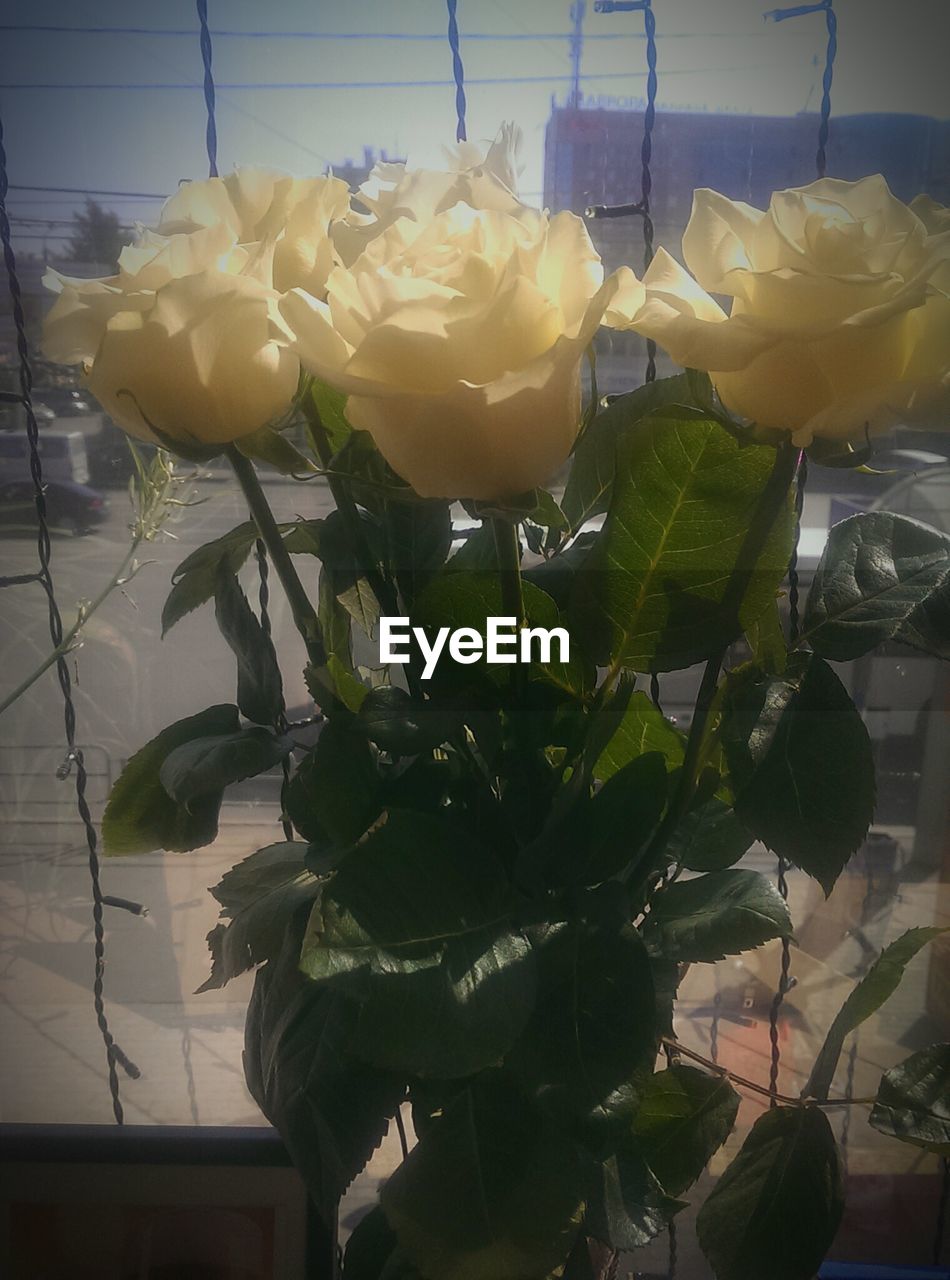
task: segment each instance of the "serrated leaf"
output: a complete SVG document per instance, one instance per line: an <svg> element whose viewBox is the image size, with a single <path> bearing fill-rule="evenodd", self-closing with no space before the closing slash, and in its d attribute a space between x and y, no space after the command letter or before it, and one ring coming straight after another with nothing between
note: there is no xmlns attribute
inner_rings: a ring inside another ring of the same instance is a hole
<svg viewBox="0 0 950 1280"><path fill-rule="evenodd" d="M380 784L371 748L357 723L335 717L322 726L317 742L300 763L286 790L285 806L294 826L306 839L315 841L327 838L345 848L359 839L381 812Z"/></svg>
<svg viewBox="0 0 950 1280"><path fill-rule="evenodd" d="M340 1197L379 1145L405 1093L405 1080L352 1059L347 1047L357 1008L340 992L308 980L297 969L302 929L289 926L281 953L258 971L246 1020L244 1066L248 1088L264 1114L278 1130L324 1221L333 1224Z"/></svg>
<svg viewBox="0 0 950 1280"><path fill-rule="evenodd" d="M869 1123L878 1131L944 1156L950 1155L950 1044L935 1044L912 1055L883 1075Z"/></svg>
<svg viewBox="0 0 950 1280"><path fill-rule="evenodd" d="M735 812L748 829L768 846L819 881L828 895L848 859L864 841L873 816L875 792L873 756L867 730L849 695L830 667L820 657L798 654L781 677L761 677L753 670L732 678L726 689L720 734L735 791Z"/></svg>
<svg viewBox="0 0 950 1280"><path fill-rule="evenodd" d="M813 1280L837 1232L844 1206L842 1174L835 1139L826 1116L816 1107L775 1108L761 1115L740 1150L700 1210L697 1220L698 1241L720 1280Z"/></svg>
<svg viewBox="0 0 950 1280"><path fill-rule="evenodd" d="M665 955L682 962L713 962L758 947L770 939L791 936L792 928L787 905L770 880L755 871L731 869L711 872L689 880L678 880L655 894L648 919L647 941Z"/></svg>
<svg viewBox="0 0 950 1280"><path fill-rule="evenodd" d="M693 405L693 396L687 375L683 374L653 382L615 399L595 416L577 445L561 506L572 532L579 530L586 520L607 509L615 474L618 443L633 430L640 421L659 407L671 404Z"/></svg>
<svg viewBox="0 0 950 1280"><path fill-rule="evenodd" d="M253 612L235 576L222 565L218 571L215 584L215 616L219 629L235 657L237 665L237 703L243 715L261 725L271 725L278 719L283 703L282 679L272 641Z"/></svg>
<svg viewBox="0 0 950 1280"><path fill-rule="evenodd" d="M911 928L881 952L864 977L852 991L832 1023L802 1095L825 1100L828 1096L843 1046L846 1037L882 1006L899 985L907 965L926 944L949 930L937 927Z"/></svg>
<svg viewBox="0 0 950 1280"><path fill-rule="evenodd" d="M147 852L157 849L184 852L212 843L217 833L218 816L223 792L219 790L194 800L189 807L175 801L160 782L160 769L167 756L176 748L196 739L236 732L240 724L237 706L224 703L179 721L163 730L130 759L112 789L104 812L102 824L103 850L109 856Z"/></svg>
<svg viewBox="0 0 950 1280"><path fill-rule="evenodd" d="M187 806L197 797L221 790L232 784L265 772L287 757L293 745L289 739L276 737L271 731L260 727L249 727L232 734L195 739L172 750L162 763L159 773L160 779L168 794L179 803Z"/></svg>
<svg viewBox="0 0 950 1280"><path fill-rule="evenodd" d="M197 993L222 988L234 977L263 962L276 959L280 952L287 932L298 909L316 898L321 881L306 865L307 843L283 842L262 848L230 869L211 892L222 907L222 917L229 922L216 925L207 937L212 959L212 973Z"/></svg>
<svg viewBox="0 0 950 1280"><path fill-rule="evenodd" d="M881 643L897 635L936 590L950 578L950 537L911 518L883 511L856 514L833 527L809 592L803 622L805 639L817 653L836 661L848 661L869 652Z"/></svg>
<svg viewBox="0 0 950 1280"><path fill-rule="evenodd" d="M365 973L381 976L438 966L447 943L504 924L513 909L508 885L500 860L462 829L436 815L393 810L343 860L310 921L300 962L308 976L323 979Z"/></svg>
<svg viewBox="0 0 950 1280"><path fill-rule="evenodd" d="M666 1194L637 1147L627 1144L600 1165L586 1209L585 1226L589 1234L618 1250L632 1250L642 1248L668 1227L673 1217L685 1205Z"/></svg>
<svg viewBox="0 0 950 1280"><path fill-rule="evenodd" d="M401 1244L424 1275L436 1275L442 1280L497 1280L501 1277L542 1277L563 1263L577 1234L583 1198L582 1171L573 1144L545 1120L504 1078L490 1077L474 1082L456 1097L388 1181L380 1199Z"/></svg>
<svg viewBox="0 0 950 1280"><path fill-rule="evenodd" d="M679 767L683 761L685 749L685 739L656 707L644 691L636 691L632 695L620 724L604 748L594 767L594 776L604 782L625 765L645 753L656 752L662 756L671 770Z"/></svg>
<svg viewBox="0 0 950 1280"><path fill-rule="evenodd" d="M539 987L536 1009L524 1035L508 1059L524 1084L553 1115L586 1133L622 1122L636 1104L629 1087L633 1074L654 1060L656 1049L656 1006L652 972L646 949L632 926L616 929L579 921L552 926L538 945Z"/></svg>
<svg viewBox="0 0 950 1280"><path fill-rule="evenodd" d="M172 574L173 585L162 611L162 636L186 614L213 597L219 566L224 565L230 573L236 574L244 563L258 536L258 530L253 521L246 521L227 533L190 553L177 567Z"/></svg>
<svg viewBox="0 0 950 1280"><path fill-rule="evenodd" d="M452 1080L466 1077L499 1063L522 1032L533 1010L536 994L536 967L534 953L522 933L504 928L492 927L448 940L440 950L437 963L386 974L377 973L360 989L361 1008L352 1043L353 1053L376 1066L403 1071L422 1079Z"/></svg>
<svg viewBox="0 0 950 1280"><path fill-rule="evenodd" d="M680 864L689 870L700 872L724 870L740 860L753 843L753 836L729 806L714 796L687 812L680 821L668 845L670 861Z"/></svg>
<svg viewBox="0 0 950 1280"><path fill-rule="evenodd" d="M722 1145L733 1129L741 1099L725 1077L709 1075L693 1067L677 1063L641 1082L638 1108L633 1121L632 1131L642 1154L664 1189L672 1196L680 1196L696 1181L713 1155Z"/></svg>
<svg viewBox="0 0 950 1280"><path fill-rule="evenodd" d="M675 408L657 412L642 421L620 453L609 514L592 552L576 579L570 617L590 657L601 666L619 662L637 671L671 671L691 666L730 644L769 607L786 572L794 528L786 457L769 446L742 443L721 424L697 411Z"/></svg>

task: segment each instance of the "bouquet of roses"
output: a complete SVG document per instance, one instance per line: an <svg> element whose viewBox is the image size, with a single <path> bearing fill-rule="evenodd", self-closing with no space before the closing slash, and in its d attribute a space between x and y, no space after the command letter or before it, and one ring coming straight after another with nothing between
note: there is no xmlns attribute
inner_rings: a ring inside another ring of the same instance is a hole
<svg viewBox="0 0 950 1280"><path fill-rule="evenodd" d="M904 206L878 177L777 192L766 212L699 190L682 248L689 272L661 248L641 281L626 267L607 277L579 216L529 209L515 195L515 131L508 128L487 152L465 143L442 172L382 163L355 197L333 176L297 179L254 168L183 186L105 280L51 279L59 295L46 324L47 355L84 366L87 386L128 433L195 461L226 455L248 502L250 519L180 564L164 610L164 629L208 601L237 663L236 699L171 724L134 756L113 789L102 828L107 853L194 849L214 841L223 794L232 783L281 766L283 838L236 865L213 891L224 917L210 936L212 989L255 966L244 1061L250 1091L280 1132L327 1221L405 1102L416 1141L346 1245L347 1279L505 1280L603 1274L666 1228L734 1124L740 1099L729 1076L676 1041L676 990L685 970L793 936L786 900L768 877L737 864L756 840L830 890L872 823L875 788L869 735L834 667L891 640L950 657L950 537L886 511L855 515L834 527L802 609L779 609L796 534L796 484L805 461L861 466L877 430L916 419L946 429L950 407L950 220L925 196ZM843 1210L842 1172L826 1111L844 1038L892 992L907 961L940 930L912 929L882 954L836 1016L800 1099L776 1095L698 1214L699 1239L719 1280L809 1280L828 1249ZM950 1046L937 1044L885 1074L870 1123L904 1142L950 1150ZM254 544L263 544L305 644L318 736L303 742L285 717L279 657L240 580ZM600 325L652 337L687 371L581 410L582 369ZM337 507L327 519L276 522L257 474L261 467L329 483ZM700 664L704 668L688 733L665 719L643 679ZM378 669L354 660L354 628L381 645ZM560 498L542 487L569 464Z"/></svg>

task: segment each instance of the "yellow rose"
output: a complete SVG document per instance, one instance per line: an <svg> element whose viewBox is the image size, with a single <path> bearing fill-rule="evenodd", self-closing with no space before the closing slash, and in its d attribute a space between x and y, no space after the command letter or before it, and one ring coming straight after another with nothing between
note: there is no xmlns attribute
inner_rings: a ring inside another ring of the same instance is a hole
<svg viewBox="0 0 950 1280"><path fill-rule="evenodd" d="M518 156L522 141L521 130L510 121L501 126L496 139L485 152L476 143L464 142L444 149L446 164L444 169L413 167L397 162L378 162L354 199L371 212L352 211L331 228L335 246L345 265L351 265L373 239L402 217L423 225L460 202L474 208L517 214L524 207L517 197Z"/></svg>
<svg viewBox="0 0 950 1280"><path fill-rule="evenodd" d="M893 196L881 176L851 182L825 178L806 187L775 193L766 213L708 190L695 191L692 214L683 239L684 256L692 277L662 249L639 285L629 272L607 322L651 336L681 364L710 371L722 400L731 410L766 427L791 430L795 443L807 446L815 437L858 438L901 421L926 418L934 426L950 406L950 237L946 210L922 197L909 208ZM734 299L728 316L709 295L715 293Z"/></svg>
<svg viewBox="0 0 950 1280"><path fill-rule="evenodd" d="M567 212L552 217L520 207L515 214L459 203L422 223L402 216L371 240L350 269L337 268L328 279L326 304L296 289L280 302L304 367L348 394L347 414L354 427L368 430L395 471L425 497L492 499L520 493L545 482L570 454L580 418L580 363L619 282L613 278L604 285L602 265L579 218Z"/></svg>
<svg viewBox="0 0 950 1280"><path fill-rule="evenodd" d="M223 443L251 433L288 408L296 389L300 369L277 305L280 292L300 285L321 296L336 259L329 234L330 224L348 210L347 186L333 178L298 179L263 169L245 168L223 177L185 184L164 206L157 229L139 228L134 243L121 251L116 276L95 280L72 279L50 271L45 283L60 294L44 325L44 350L57 362L84 364L88 387L118 424L137 437L155 441L151 423L164 435L204 443Z"/></svg>

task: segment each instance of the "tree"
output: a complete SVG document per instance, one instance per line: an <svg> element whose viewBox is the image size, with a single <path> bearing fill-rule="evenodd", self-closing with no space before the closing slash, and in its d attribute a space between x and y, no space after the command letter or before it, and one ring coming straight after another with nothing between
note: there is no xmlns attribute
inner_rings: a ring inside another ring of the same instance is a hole
<svg viewBox="0 0 950 1280"><path fill-rule="evenodd" d="M74 215L76 230L69 241L69 253L72 258L83 262L106 266L111 271L116 269L119 254L125 242L118 215L112 211L104 209L99 203L87 197L85 212L76 211Z"/></svg>

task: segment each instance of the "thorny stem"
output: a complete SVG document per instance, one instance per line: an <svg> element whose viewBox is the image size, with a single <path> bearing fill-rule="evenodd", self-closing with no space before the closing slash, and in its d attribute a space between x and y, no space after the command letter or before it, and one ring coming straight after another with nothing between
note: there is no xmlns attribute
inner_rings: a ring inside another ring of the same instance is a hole
<svg viewBox="0 0 950 1280"><path fill-rule="evenodd" d="M135 535L125 556L117 569L103 589L86 607L80 608L75 622L65 634L61 642L47 656L0 704L0 715L27 691L48 669L69 652L76 638L89 620L116 588L126 581L128 572L133 563L136 552L142 541L142 535Z"/></svg>
<svg viewBox="0 0 950 1280"><path fill-rule="evenodd" d="M734 1072L690 1049L674 1038L662 1036L661 1043L672 1050L677 1054L701 1065L711 1072L753 1092L784 1105L797 1106L813 1105L823 1107L831 1107L858 1105L871 1106L877 1101L875 1097L828 1099L821 1099L794 1097L782 1094Z"/></svg>

